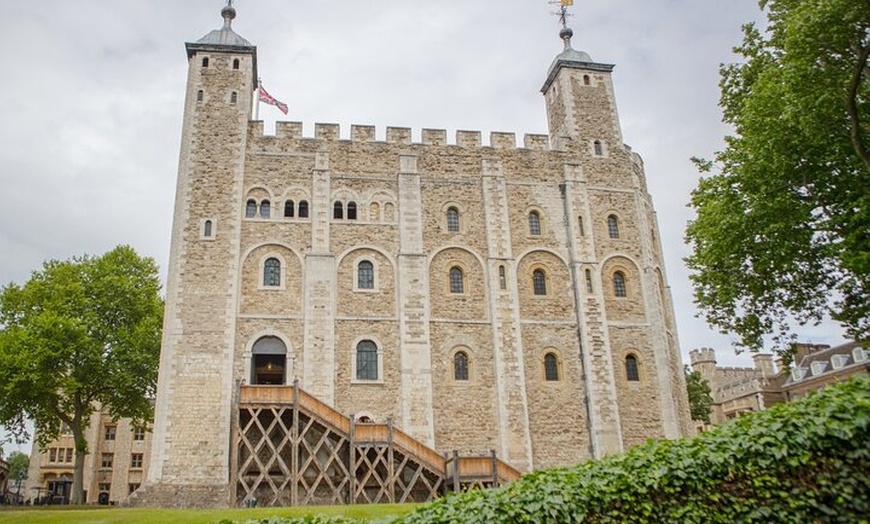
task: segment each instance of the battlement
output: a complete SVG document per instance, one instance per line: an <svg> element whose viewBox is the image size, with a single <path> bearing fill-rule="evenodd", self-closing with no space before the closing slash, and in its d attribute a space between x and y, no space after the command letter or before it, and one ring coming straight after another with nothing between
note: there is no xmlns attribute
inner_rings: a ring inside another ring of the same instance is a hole
<svg viewBox="0 0 870 524"><path fill-rule="evenodd" d="M351 125L349 138L341 138L341 125L332 123L314 123L314 136L306 136L303 132L303 123L299 122L280 121L276 122L275 135L265 135L263 121L251 121L249 131L254 138L273 138L279 140L288 139L292 140L311 139L330 141L346 141L362 143L382 143L404 145L416 144L438 146L451 146L469 148L516 149L547 151L551 149L549 136L545 134L524 134L521 145L517 146L517 135L511 132L490 132L488 143L484 144L482 131L464 130L456 130L453 142L449 142L447 130L423 128L420 132L418 141L414 141L414 134L412 128L402 127L386 127L384 140L377 140L377 127L369 125Z"/></svg>
<svg viewBox="0 0 870 524"><path fill-rule="evenodd" d="M703 347L701 348L690 351L690 360L692 365L704 363L711 363L715 364L716 362L715 349Z"/></svg>

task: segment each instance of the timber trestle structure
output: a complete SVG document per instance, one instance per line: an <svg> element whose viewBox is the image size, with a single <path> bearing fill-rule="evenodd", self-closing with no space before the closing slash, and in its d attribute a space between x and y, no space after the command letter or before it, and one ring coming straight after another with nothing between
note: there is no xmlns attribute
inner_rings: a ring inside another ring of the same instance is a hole
<svg viewBox="0 0 870 524"><path fill-rule="evenodd" d="M494 452L485 457L443 456L401 431L392 424L357 423L295 386L241 386L239 390L231 486L236 505L285 506L423 502L439 498L449 491L496 487L519 478L520 473L497 458Z"/></svg>

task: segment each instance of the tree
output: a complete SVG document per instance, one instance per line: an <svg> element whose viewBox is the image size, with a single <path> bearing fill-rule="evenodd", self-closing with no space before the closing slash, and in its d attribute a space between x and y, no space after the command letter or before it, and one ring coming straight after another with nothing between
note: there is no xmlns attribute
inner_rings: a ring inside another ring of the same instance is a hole
<svg viewBox="0 0 870 524"><path fill-rule="evenodd" d="M7 461L9 465L9 477L10 481L17 481L19 478L23 480L27 478L28 469L30 460L28 455L19 451L15 451L10 454Z"/></svg>
<svg viewBox="0 0 870 524"><path fill-rule="evenodd" d="M97 408L106 410L114 418L128 417L138 424L145 424L154 417L149 397L155 393L163 307L156 263L150 258L142 258L130 247L120 246L100 257L86 256L66 261L49 261L24 285L8 284L0 294L0 422L17 435L25 433L24 421L31 419L36 427L37 444L43 447L58 437L62 422L71 430L75 444L75 456L72 503L82 503L84 459L88 451L84 434L90 416Z"/></svg>
<svg viewBox="0 0 870 524"><path fill-rule="evenodd" d="M711 424L710 416L713 400L711 394L711 389L709 383L699 371L691 371L688 365L684 369L691 414L692 420L701 421Z"/></svg>
<svg viewBox="0 0 870 524"><path fill-rule="evenodd" d="M694 252L685 260L692 271L695 301L708 322L723 332L738 334L737 347L760 350L765 336L770 336L779 353L797 338L790 329L796 324L819 323L827 314L840 322L855 341L870 338L870 95L870 2L850 0L761 0L760 6L767 11L768 27L764 33L751 24L744 27L744 42L735 50L745 61L722 66L720 88L724 122L733 126L734 135L726 138L726 149L716 154L715 161L695 160L705 176L690 199L698 217L689 224L686 237Z"/></svg>

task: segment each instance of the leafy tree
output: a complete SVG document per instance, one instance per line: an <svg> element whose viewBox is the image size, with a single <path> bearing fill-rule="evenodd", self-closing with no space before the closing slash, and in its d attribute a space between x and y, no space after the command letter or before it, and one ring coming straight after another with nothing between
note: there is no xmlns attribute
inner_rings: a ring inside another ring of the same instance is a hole
<svg viewBox="0 0 870 524"><path fill-rule="evenodd" d="M15 451L10 454L7 461L9 465L9 477L10 481L17 481L20 474L22 479L26 479L30 460L28 455L19 451Z"/></svg>
<svg viewBox="0 0 870 524"><path fill-rule="evenodd" d="M689 366L685 366L684 370L685 374L690 407L691 416L693 420L700 421L710 424L710 418L711 408L713 401L711 394L711 389L709 383L700 372L690 370Z"/></svg>
<svg viewBox="0 0 870 524"><path fill-rule="evenodd" d="M780 352L795 338L790 329L794 324L818 323L827 314L840 321L850 336L859 341L870 337L870 114L870 2L851 0L760 0L769 22L765 33L751 24L744 27L744 42L734 50L745 61L722 66L720 87L724 121L733 126L734 135L726 138L726 148L711 161L695 160L702 172L710 173L693 193L690 204L698 214L686 231L694 252L685 260L694 272L695 301L710 324L740 337L735 345L754 350L761 349L763 336L770 335Z"/></svg>
<svg viewBox="0 0 870 524"><path fill-rule="evenodd" d="M0 422L18 436L25 433L24 423L29 418L35 425L38 445L43 446L58 436L62 422L69 427L75 442L75 462L72 503L82 503L84 459L88 451L84 434L90 415L101 407L114 418L129 417L136 423L145 423L153 418L153 410L148 398L155 392L163 309L156 263L150 258L142 258L130 247L120 246L99 257L85 256L66 261L47 261L24 286L9 284L0 291Z"/></svg>

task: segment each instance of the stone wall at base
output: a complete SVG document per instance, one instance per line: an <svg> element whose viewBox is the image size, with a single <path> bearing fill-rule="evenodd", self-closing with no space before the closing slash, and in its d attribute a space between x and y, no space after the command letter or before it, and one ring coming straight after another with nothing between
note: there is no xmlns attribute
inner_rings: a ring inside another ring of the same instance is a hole
<svg viewBox="0 0 870 524"><path fill-rule="evenodd" d="M176 485L161 483L144 485L128 497L120 506L125 507L148 507L205 509L224 508L229 507L229 484L217 485L196 485L190 484Z"/></svg>

